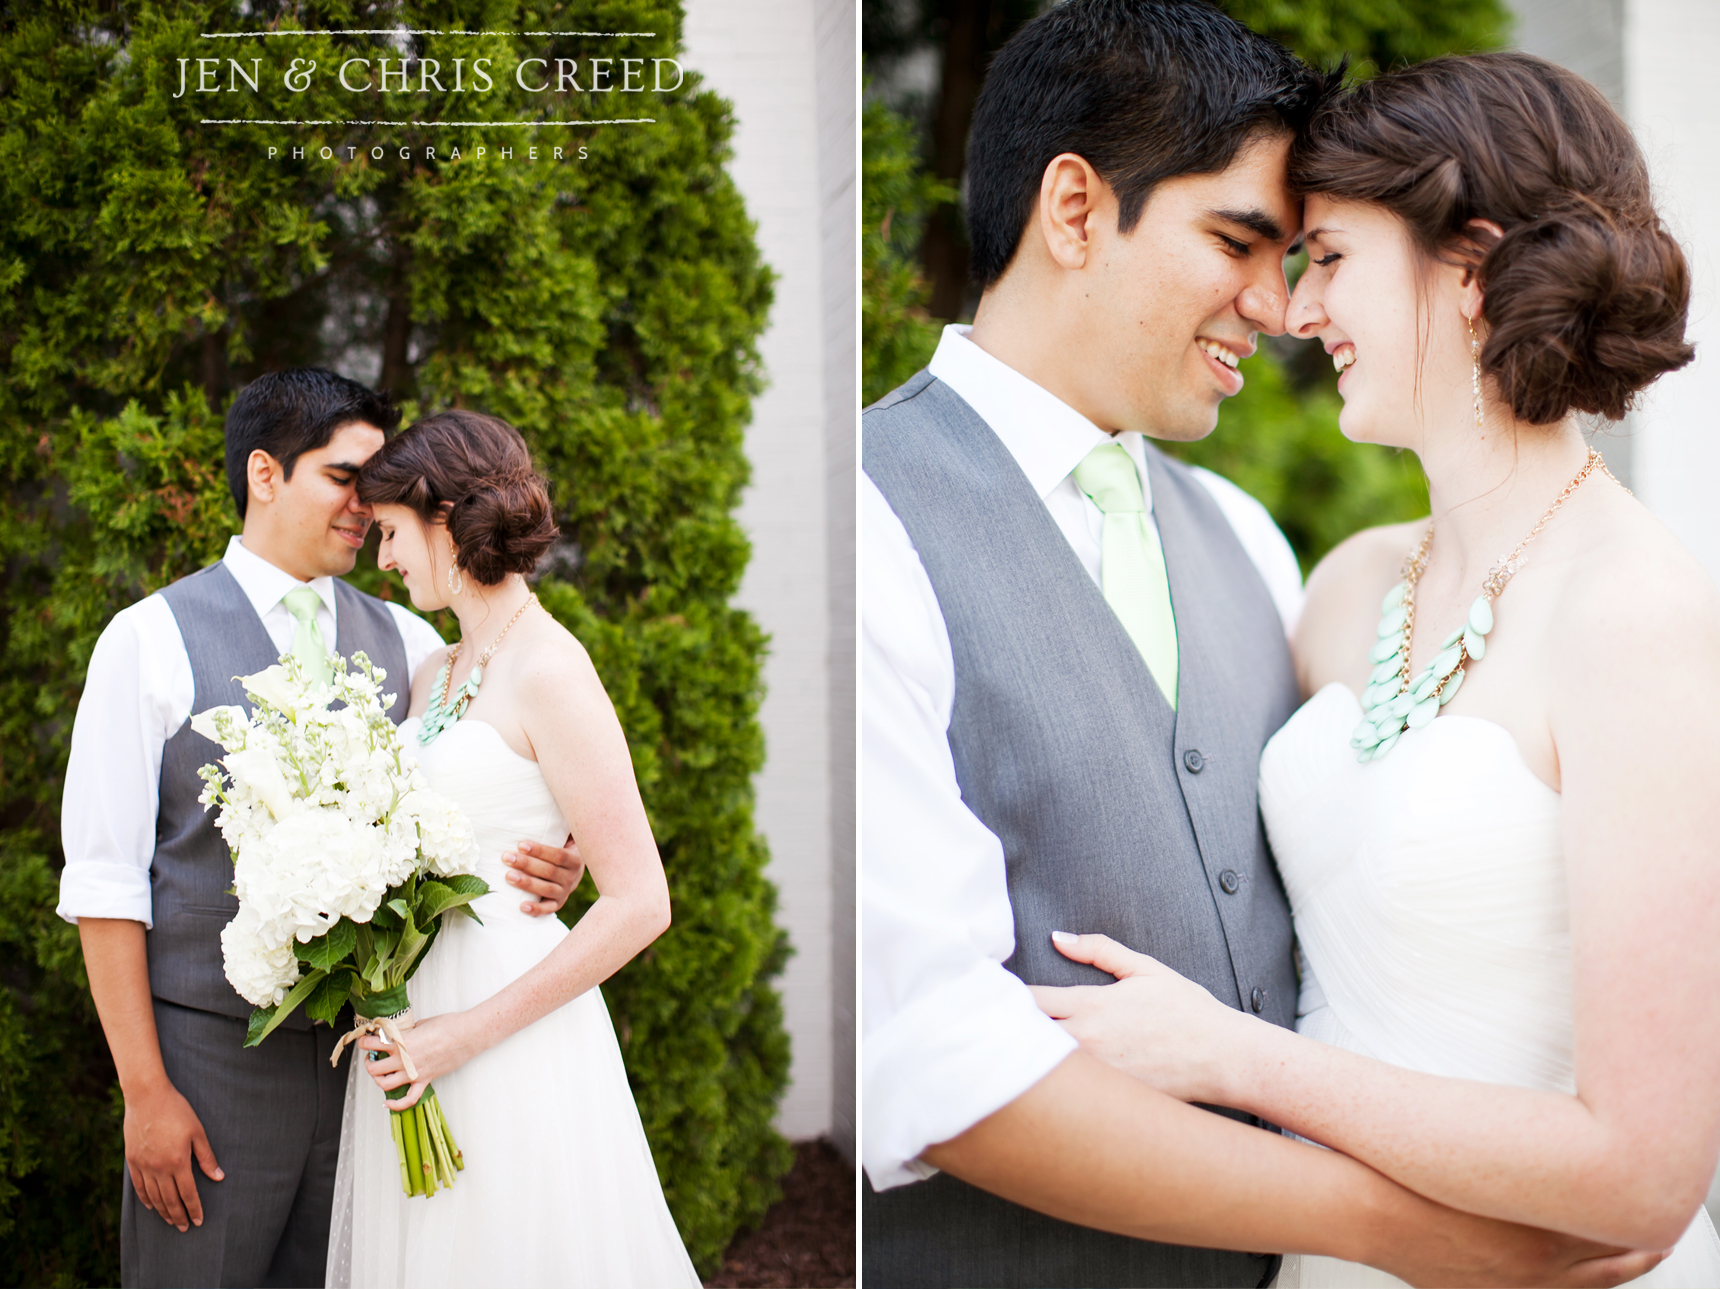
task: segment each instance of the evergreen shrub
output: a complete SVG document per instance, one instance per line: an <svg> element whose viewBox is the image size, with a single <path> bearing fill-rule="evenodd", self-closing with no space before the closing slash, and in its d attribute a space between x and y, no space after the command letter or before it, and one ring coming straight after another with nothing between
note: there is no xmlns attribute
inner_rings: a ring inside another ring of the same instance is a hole
<svg viewBox="0 0 1720 1289"><path fill-rule="evenodd" d="M674 0L570 0L566 3L139 3L134 0L64 0L0 10L0 816L0 1283L116 1283L121 1104L83 973L75 929L56 919L59 798L72 719L94 639L117 609L218 557L237 522L221 468L221 417L237 388L267 368L317 362L391 388L410 415L457 404L503 416L524 431L552 485L563 535L537 587L543 603L585 643L616 705L672 887L674 927L604 988L668 1200L695 1261L709 1271L735 1231L761 1217L791 1156L771 1125L790 1057L772 981L788 955L752 816L764 636L730 601L749 554L733 513L748 472L741 446L772 287L739 195L723 168L735 124L729 107L690 72L675 90L634 93L524 93L512 73L522 58L677 57L683 16ZM439 59L448 94L346 94L332 72L347 57ZM656 32L602 43L573 37L323 36L211 42L198 33L269 28ZM180 58L264 59L258 91L177 97ZM215 126L200 119L547 121L535 127ZM520 1091L552 1114L582 1115L581 1093L548 1071L521 1071ZM492 92L453 94L447 68L490 57ZM382 596L404 594L374 567L373 544L351 580ZM321 69L308 91L288 94L281 74L295 56ZM655 126L553 125L553 121L654 117ZM592 897L588 882L565 913L571 921Z"/></svg>
<svg viewBox="0 0 1720 1289"><path fill-rule="evenodd" d="M919 159L913 124L879 100L865 103L862 114L862 406L875 402L925 366L938 342L942 327L926 312L931 293L914 257L929 213L941 203L955 201L955 189L937 180Z"/></svg>

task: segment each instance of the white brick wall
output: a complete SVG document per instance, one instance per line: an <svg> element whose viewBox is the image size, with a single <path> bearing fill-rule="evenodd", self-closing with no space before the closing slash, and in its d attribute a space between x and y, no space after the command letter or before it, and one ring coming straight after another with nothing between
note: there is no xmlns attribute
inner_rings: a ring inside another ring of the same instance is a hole
<svg viewBox="0 0 1720 1289"><path fill-rule="evenodd" d="M831 451L829 419L833 398L854 406L852 365L827 379L827 331L844 289L853 301L852 260L827 299L823 216L840 197L841 176L821 163L820 137L840 134L819 115L820 8L814 0L688 0L684 63L735 105L738 122L730 171L745 198L765 258L777 274L774 308L760 347L770 388L757 400L745 447L754 472L739 514L754 547L738 600L772 637L762 717L769 759L757 781L758 823L773 853L769 874L782 893L779 916L797 951L781 983L793 1053L792 1083L782 1106L778 1127L794 1140L824 1135L833 1127L832 918L832 545L829 532L832 472L853 471L851 434L846 463Z"/></svg>
<svg viewBox="0 0 1720 1289"><path fill-rule="evenodd" d="M855 1153L855 1049L857 1029L855 982L856 583L855 578L856 467L858 334L857 9L851 0L814 0L815 14L826 397L826 458L830 631L829 664L831 780L832 1139L851 1161Z"/></svg>

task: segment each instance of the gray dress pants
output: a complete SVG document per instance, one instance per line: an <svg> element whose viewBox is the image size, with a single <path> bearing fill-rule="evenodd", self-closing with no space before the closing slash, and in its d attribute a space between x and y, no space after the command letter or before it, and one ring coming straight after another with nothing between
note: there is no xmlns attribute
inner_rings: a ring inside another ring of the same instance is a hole
<svg viewBox="0 0 1720 1289"><path fill-rule="evenodd" d="M256 1048L244 1049L245 1021L155 1000L154 1011L166 1074L198 1114L225 1180L214 1182L192 1163L205 1221L183 1234L140 1203L128 1176L122 1177L121 1276L126 1289L233 1286L302 1289L323 1285L348 1059L329 1067L338 1032L322 1024L310 1030L280 1028Z"/></svg>

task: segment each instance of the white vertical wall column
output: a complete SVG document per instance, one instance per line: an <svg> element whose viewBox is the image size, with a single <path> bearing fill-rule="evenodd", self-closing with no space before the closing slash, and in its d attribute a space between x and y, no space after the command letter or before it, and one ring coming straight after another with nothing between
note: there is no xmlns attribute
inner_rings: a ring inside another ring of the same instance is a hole
<svg viewBox="0 0 1720 1289"><path fill-rule="evenodd" d="M775 302L760 347L769 388L755 401L745 446L753 473L739 516L753 543L752 558L737 599L772 637L764 675L768 690L761 714L768 760L757 780L757 822L772 851L769 875L780 891L779 919L797 949L781 983L793 1054L792 1079L777 1125L792 1140L825 1135L832 1127L831 931L830 612L825 344L816 44L813 0L689 0L686 7L684 64L734 105L738 123L730 172L745 200L764 257L776 273Z"/></svg>
<svg viewBox="0 0 1720 1289"><path fill-rule="evenodd" d="M1623 42L1626 114L1648 159L1658 210L1686 251L1693 280L1688 334L1697 349L1691 365L1662 378L1648 392L1632 419L1636 427L1632 482L1638 494L1720 581L1720 503L1715 492L1720 476L1720 240L1720 97L1715 94L1714 66L1720 55L1720 4L1712 0L1626 0Z"/></svg>
<svg viewBox="0 0 1720 1289"><path fill-rule="evenodd" d="M856 827L856 526L858 383L857 9L852 0L813 0L816 18L819 164L824 295L827 514L830 623L831 939L832 1141L851 1163L855 1159L856 957L855 847Z"/></svg>

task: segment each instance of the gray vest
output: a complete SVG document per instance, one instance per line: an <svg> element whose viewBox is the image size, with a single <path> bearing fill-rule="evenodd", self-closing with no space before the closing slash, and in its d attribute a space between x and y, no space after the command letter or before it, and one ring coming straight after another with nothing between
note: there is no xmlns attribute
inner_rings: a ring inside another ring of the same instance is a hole
<svg viewBox="0 0 1720 1289"><path fill-rule="evenodd" d="M863 415L863 465L907 530L929 576L949 631L955 666L955 699L948 736L963 800L1003 843L1017 948L1005 966L1031 985L1109 983L1110 976L1059 956L1048 939L1052 929L1102 933L1166 963L1228 1003L1286 1026L1293 1022L1296 993L1289 910L1259 822L1255 782L1262 745L1293 711L1299 697L1280 619L1260 576L1209 494L1187 469L1148 447L1148 471L1176 620L1179 654L1178 707L1170 708L1134 645L1003 443L951 388L922 372ZM883 1285L1257 1285L1273 1272L1276 1261L1254 1255L1153 1244L1059 1222L943 1176L867 1197L864 1224L868 1276Z"/></svg>
<svg viewBox="0 0 1720 1289"><path fill-rule="evenodd" d="M205 787L197 771L224 755L220 746L195 732L188 721L165 745L160 778L160 802L151 875L154 925L146 937L151 993L166 1002L243 1019L253 1010L225 979L220 934L239 906L231 893L233 865L225 842L215 826L216 808L206 810L197 800ZM177 621L196 681L192 713L230 704L253 708L236 677L255 673L277 662L279 655L248 598L223 563L215 563L161 590ZM403 641L385 604L336 579L337 652L348 659L360 650L387 673L388 687L398 693L389 715L398 724L409 709L410 684ZM310 1023L299 1011L284 1025L308 1030Z"/></svg>

